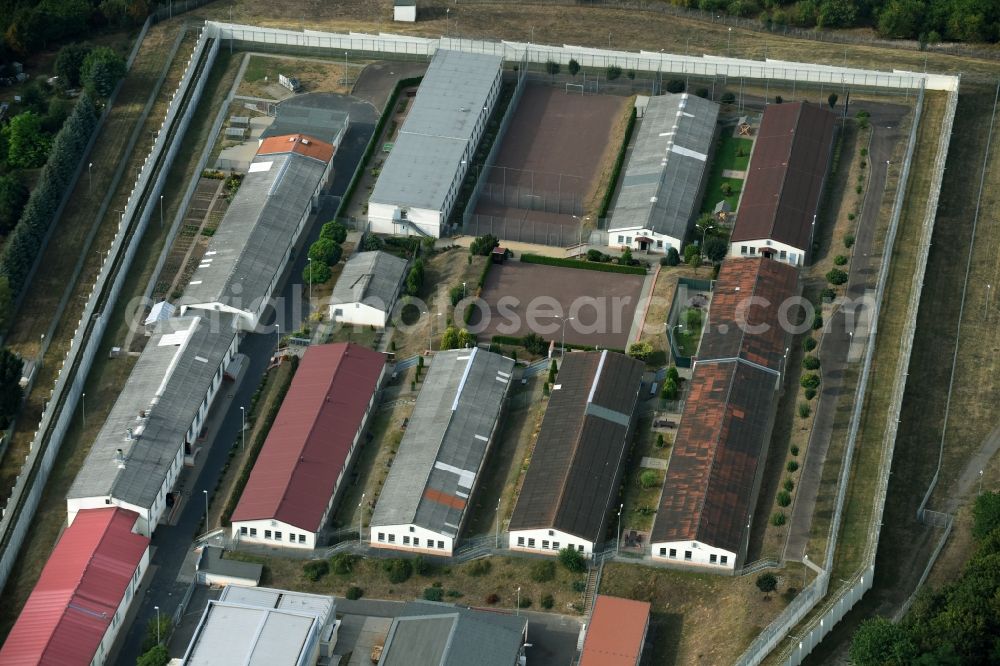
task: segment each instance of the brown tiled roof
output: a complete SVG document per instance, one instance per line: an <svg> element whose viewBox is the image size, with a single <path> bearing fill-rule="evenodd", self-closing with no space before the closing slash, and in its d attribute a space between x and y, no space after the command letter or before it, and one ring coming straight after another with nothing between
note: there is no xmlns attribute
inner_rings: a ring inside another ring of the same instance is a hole
<svg viewBox="0 0 1000 666"><path fill-rule="evenodd" d="M732 242L763 239L771 239L807 251L812 233L812 221L818 205L830 157L835 116L821 106L800 102L767 105L754 147L731 238Z"/></svg>
<svg viewBox="0 0 1000 666"><path fill-rule="evenodd" d="M618 353L604 351L568 354L559 371L556 386L552 392L527 474L509 525L510 530L552 528L592 541L598 541L612 498L617 492L617 481L628 443L630 425L633 421L644 367L642 363Z"/></svg>
<svg viewBox="0 0 1000 666"><path fill-rule="evenodd" d="M333 145L303 134L291 134L268 137L263 140L258 148L257 155L288 153L295 153L316 159L322 162L327 163L331 161L335 150Z"/></svg>
<svg viewBox="0 0 1000 666"><path fill-rule="evenodd" d="M762 464L766 448L767 426L774 408L776 375L741 362L697 364L674 445L662 492L661 503L652 531L651 542L694 541L738 553L743 545L746 524L754 503L753 486L758 464Z"/></svg>
<svg viewBox="0 0 1000 666"><path fill-rule="evenodd" d="M730 258L723 263L714 286L705 333L698 351L698 360L739 358L780 372L785 349L786 332L779 323L779 311L783 303L797 294L798 271L795 267L775 260L760 258ZM787 317L799 312L792 308Z"/></svg>

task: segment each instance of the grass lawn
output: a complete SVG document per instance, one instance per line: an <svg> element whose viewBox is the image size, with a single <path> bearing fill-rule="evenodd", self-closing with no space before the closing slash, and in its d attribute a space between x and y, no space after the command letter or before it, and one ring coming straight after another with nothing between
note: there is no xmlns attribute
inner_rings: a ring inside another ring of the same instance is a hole
<svg viewBox="0 0 1000 666"><path fill-rule="evenodd" d="M751 151L753 144L752 139L736 137L728 129L723 131L714 159L713 172L717 170L721 173L722 170L745 171L749 164Z"/></svg>
<svg viewBox="0 0 1000 666"><path fill-rule="evenodd" d="M740 179L723 177L720 172L713 169L713 171L708 178L701 210L702 213L711 213L720 200L725 199L730 205L733 211L737 210L738 203L744 182ZM723 195L722 186L727 183L732 187L732 193L728 196Z"/></svg>
<svg viewBox="0 0 1000 666"><path fill-rule="evenodd" d="M704 311L696 308L684 308L678 317L679 325L674 330L674 337L679 353L683 356L691 357L697 353L701 338L702 329L704 325Z"/></svg>
<svg viewBox="0 0 1000 666"><path fill-rule="evenodd" d="M651 430L652 417L641 417L636 428L636 442L632 450L625 476L624 503L622 526L623 530L630 529L641 531L649 531L652 526L659 503L665 472L657 469L642 468L641 463L643 457L662 459L669 459L673 435L664 433L665 445L662 449L656 446L657 434ZM656 482L644 488L641 482L641 478L644 472L651 472Z"/></svg>
<svg viewBox="0 0 1000 666"><path fill-rule="evenodd" d="M389 583L382 558L355 559L351 573L340 575L331 573L314 582L303 577L303 560L273 556L261 556L229 551L224 557L264 564L261 585L305 592L343 596L349 587L356 586L362 589L365 597L375 599L408 600L422 598L424 591L438 584L445 592L445 600L475 606L491 606L501 609L513 609L516 604L517 588L521 588L522 607L528 601L530 610L578 614L583 595L582 586L586 575L570 573L554 559L493 557L462 564L447 566L427 562L428 570L424 575L415 574L403 583ZM540 583L532 573L540 563L554 563L554 578ZM552 607L546 610L541 603L545 595L552 595ZM490 595L496 595L497 601L490 603ZM484 568L486 573L474 575Z"/></svg>
<svg viewBox="0 0 1000 666"><path fill-rule="evenodd" d="M251 55L237 94L269 98L273 97L268 88L279 84L278 79L280 74L297 77L302 87L302 92L326 92L349 93L352 85L343 83L345 67L342 52L340 60L331 59L327 63L320 57L313 58L277 57L258 55ZM348 63L348 70L352 79L357 76L364 65L356 61Z"/></svg>

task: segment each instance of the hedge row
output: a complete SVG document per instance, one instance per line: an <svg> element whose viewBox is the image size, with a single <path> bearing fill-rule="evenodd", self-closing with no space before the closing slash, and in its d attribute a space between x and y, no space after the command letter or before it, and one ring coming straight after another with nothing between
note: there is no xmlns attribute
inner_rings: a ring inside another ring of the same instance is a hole
<svg viewBox="0 0 1000 666"><path fill-rule="evenodd" d="M26 287L29 274L53 222L62 197L71 184L74 174L82 158L98 120L95 101L88 93L84 93L55 137L46 163L42 170L38 185L34 188L17 224L6 240L0 259L0 275L7 278L12 298L16 298Z"/></svg>
<svg viewBox="0 0 1000 666"><path fill-rule="evenodd" d="M611 176L598 213L598 219L606 218L607 216L615 188L620 176L627 150L637 117L636 111L633 105L630 115L622 143L619 149Z"/></svg>
<svg viewBox="0 0 1000 666"><path fill-rule="evenodd" d="M393 114L400 92L405 88L417 85L421 82L423 77L419 76L399 80L396 85L382 113L362 156L357 168L342 198L335 215L336 220L343 218L345 209L352 198L361 178L374 151L384 128L389 119Z"/></svg>
<svg viewBox="0 0 1000 666"><path fill-rule="evenodd" d="M497 335L493 335L490 341L490 345L498 345L519 346L523 347L524 338L513 336ZM568 350L583 351L594 351L598 350L595 346L566 343L564 347ZM613 348L602 348L608 351L625 354L625 350ZM560 347L559 342L556 342L556 348Z"/></svg>
<svg viewBox="0 0 1000 666"><path fill-rule="evenodd" d="M565 267L604 272L643 275L647 272L644 267L594 262L543 256L525 253L520 256L520 262Z"/></svg>
<svg viewBox="0 0 1000 666"><path fill-rule="evenodd" d="M238 478L229 496L220 520L222 525L228 527L231 523L231 516L244 490L250 475L255 465L260 452L283 402L297 369L299 358L293 355L290 360L292 371L286 381L279 389L277 398L271 406L257 435L251 442L249 454L243 465ZM251 405L252 412L256 405Z"/></svg>

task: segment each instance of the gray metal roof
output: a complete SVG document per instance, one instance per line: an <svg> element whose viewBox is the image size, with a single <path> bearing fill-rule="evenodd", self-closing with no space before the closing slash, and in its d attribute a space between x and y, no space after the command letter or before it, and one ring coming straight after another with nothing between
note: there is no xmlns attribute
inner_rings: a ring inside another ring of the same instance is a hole
<svg viewBox="0 0 1000 666"><path fill-rule="evenodd" d="M275 121L262 133L261 138L302 133L332 144L339 132L347 127L350 120L349 114L341 110L332 108L344 96L333 93L308 93L294 96L278 103L275 109Z"/></svg>
<svg viewBox="0 0 1000 666"><path fill-rule="evenodd" d="M437 533L457 536L465 515L466 504L473 491L509 385L514 361L499 355L474 348L439 352L434 357L372 517L371 526L415 524Z"/></svg>
<svg viewBox="0 0 1000 666"><path fill-rule="evenodd" d="M711 153L719 106L712 101L684 93L651 97L641 120L609 225L609 230L639 226L683 241L699 204L701 185Z"/></svg>
<svg viewBox="0 0 1000 666"><path fill-rule="evenodd" d="M524 640L527 617L475 610L446 603L420 602L408 602L392 624L388 633L379 666L408 666L416 664L442 666L511 666L517 662Z"/></svg>
<svg viewBox="0 0 1000 666"><path fill-rule="evenodd" d="M491 87L502 68L503 61L500 56L437 50L419 87L416 97L372 192L370 202L444 211L446 198L475 129L475 125L488 101ZM470 155L476 149L473 145L469 150Z"/></svg>
<svg viewBox="0 0 1000 666"><path fill-rule="evenodd" d="M353 254L346 262L333 290L331 298L331 303L364 303L388 312L394 303L405 273L407 262L403 259L382 251L370 251Z"/></svg>
<svg viewBox="0 0 1000 666"><path fill-rule="evenodd" d="M255 586L260 580L263 568L263 564L223 558L224 548L213 546L205 546L197 564L197 571L212 575L223 576L231 578L239 578L252 581Z"/></svg>
<svg viewBox="0 0 1000 666"><path fill-rule="evenodd" d="M107 496L141 507L152 507L194 419L236 334L233 315L213 312L211 317L201 316L176 317L159 322L139 358L90 450L68 493L69 499ZM117 449L123 450L124 464L118 464ZM128 439L128 429L132 429L133 439Z"/></svg>
<svg viewBox="0 0 1000 666"><path fill-rule="evenodd" d="M311 198L322 178L327 165L319 160L296 153L257 155L211 241L201 263L194 273L178 305L218 303L251 312L257 311L269 288L285 265L285 259L292 243L293 232L311 207Z"/></svg>

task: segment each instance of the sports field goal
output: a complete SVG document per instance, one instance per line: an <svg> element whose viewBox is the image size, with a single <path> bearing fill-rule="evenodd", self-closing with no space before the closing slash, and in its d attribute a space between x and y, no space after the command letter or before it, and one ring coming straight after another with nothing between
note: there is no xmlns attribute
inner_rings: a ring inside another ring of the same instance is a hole
<svg viewBox="0 0 1000 666"><path fill-rule="evenodd" d="M585 90L584 84L572 83L565 83L565 91L568 95L570 92L575 93L584 94Z"/></svg>

